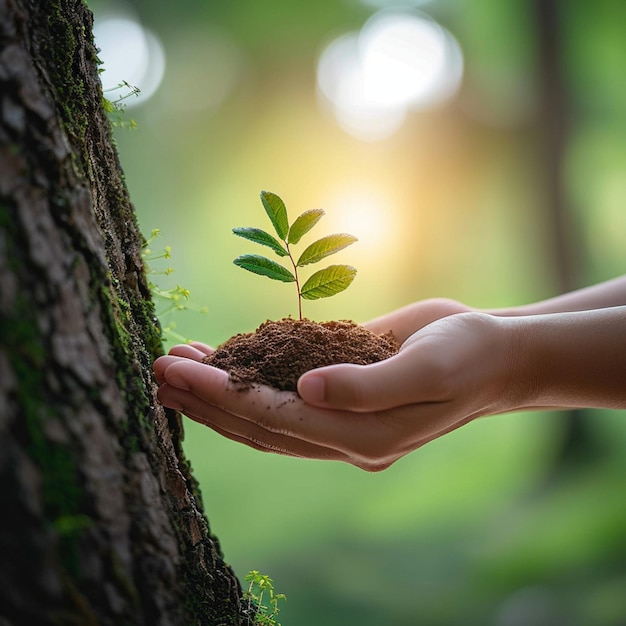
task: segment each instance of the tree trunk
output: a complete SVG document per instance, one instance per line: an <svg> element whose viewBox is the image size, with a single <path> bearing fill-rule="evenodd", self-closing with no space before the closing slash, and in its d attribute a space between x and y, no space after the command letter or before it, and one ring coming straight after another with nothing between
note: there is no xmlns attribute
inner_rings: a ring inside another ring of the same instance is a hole
<svg viewBox="0 0 626 626"><path fill-rule="evenodd" d="M578 240L575 223L568 205L564 174L565 158L567 151L571 121L570 99L567 90L562 59L563 48L562 11L565 4L557 0L534 0L534 15L537 32L538 56L539 123L542 137L539 165L542 169L546 204L545 216L550 248L548 256L554 269L558 293L564 293L580 287L581 262L576 255ZM590 461L594 462L604 453L600 449L600 443L596 438L591 415L585 409L571 409L558 414L563 423L562 435L556 449L552 473L559 473Z"/></svg>
<svg viewBox="0 0 626 626"><path fill-rule="evenodd" d="M242 625L240 584L226 564L204 516L199 491L181 449L182 430L179 416L157 405L151 364L162 348L141 258L142 239L126 189L103 106L92 34L92 16L81 0L0 0L0 624L143 625Z"/></svg>

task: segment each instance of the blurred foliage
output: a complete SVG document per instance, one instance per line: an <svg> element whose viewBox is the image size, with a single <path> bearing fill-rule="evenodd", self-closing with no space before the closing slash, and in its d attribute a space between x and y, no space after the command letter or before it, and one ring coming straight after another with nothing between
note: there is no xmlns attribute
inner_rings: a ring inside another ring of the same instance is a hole
<svg viewBox="0 0 626 626"><path fill-rule="evenodd" d="M322 47L339 34L359 29L375 8L355 0L296 3L285 0L226 2L136 0L130 7L163 41L167 65L163 84L150 101L131 110L139 130L117 136L122 161L144 233L159 227L174 253L176 276L210 310L207 318L190 312L178 320L181 334L214 344L292 311L291 296L268 281L256 281L230 264L241 248L230 229L243 223L256 224L260 189L275 189L295 213L324 207L330 219L346 202L384 212L384 220L365 230L358 211L339 227L360 237L349 256L360 272L349 292L317 305L317 317L367 319L417 299L447 295L483 307L506 306L548 297L558 290L547 231L537 115L537 40L532 1L436 0L416 4L455 35L464 53L465 75L461 92L447 105L410 115L400 133L380 143L364 143L345 134L319 105L315 91L315 64ZM185 446L201 484L208 516L228 558L240 575L254 568L269 573L289 599L280 614L283 625L520 625L617 626L626 620L626 503L623 496L626 438L625 412L592 412L594 438L602 457L560 474L553 471L563 425L552 413L519 414L481 420L425 447L381 474L369 475L340 464L299 461L261 454L228 441L187 421ZM626 84L622 77L626 59L626 3L610 1L560 3L562 51L572 118L564 171L582 285L624 273L626 182ZM113 9L110 2L91 0L95 14Z"/></svg>

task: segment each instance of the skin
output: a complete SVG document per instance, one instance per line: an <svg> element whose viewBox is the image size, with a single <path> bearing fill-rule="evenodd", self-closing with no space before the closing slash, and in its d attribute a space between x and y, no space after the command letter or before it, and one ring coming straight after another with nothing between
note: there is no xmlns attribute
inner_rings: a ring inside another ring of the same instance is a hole
<svg viewBox="0 0 626 626"><path fill-rule="evenodd" d="M391 331L403 344L398 354L382 362L365 366L340 364L306 372L298 381L298 394L259 386L241 393L231 385L227 373L199 362L213 349L201 343L178 345L154 363L160 401L229 438L257 449L296 457L343 461L368 471L381 471L413 450L480 417L521 410L577 407L626 408L626 276L595 286L522 307L478 311L454 300L435 299L418 302L366 323L373 332Z"/></svg>

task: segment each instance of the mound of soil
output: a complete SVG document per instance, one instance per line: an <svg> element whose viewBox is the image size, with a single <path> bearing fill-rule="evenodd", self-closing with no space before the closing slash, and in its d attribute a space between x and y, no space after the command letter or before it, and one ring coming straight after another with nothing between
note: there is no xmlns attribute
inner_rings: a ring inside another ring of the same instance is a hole
<svg viewBox="0 0 626 626"><path fill-rule="evenodd" d="M305 372L315 368L339 363L368 364L383 360L397 353L400 345L391 334L378 335L351 321L314 322L306 319L300 320L285 318L277 321L266 321L254 332L234 336L221 345L214 353L203 360L207 364L229 372L231 379L244 389L256 383L270 386L279 390L296 391L297 380Z"/></svg>

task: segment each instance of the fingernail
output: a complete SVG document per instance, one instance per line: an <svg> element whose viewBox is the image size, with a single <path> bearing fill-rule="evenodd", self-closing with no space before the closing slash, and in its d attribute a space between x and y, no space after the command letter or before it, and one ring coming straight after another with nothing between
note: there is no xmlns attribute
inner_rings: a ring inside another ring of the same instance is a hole
<svg viewBox="0 0 626 626"><path fill-rule="evenodd" d="M305 375L298 381L298 391L303 399L307 402L314 403L321 403L325 401L326 392L324 378L318 375Z"/></svg>

